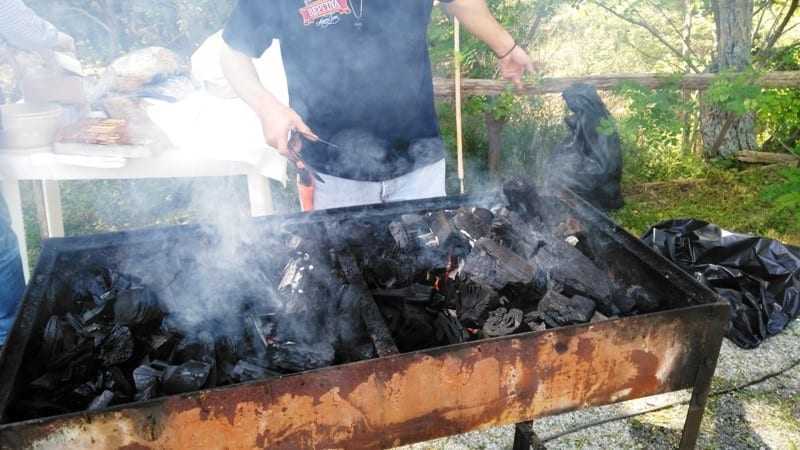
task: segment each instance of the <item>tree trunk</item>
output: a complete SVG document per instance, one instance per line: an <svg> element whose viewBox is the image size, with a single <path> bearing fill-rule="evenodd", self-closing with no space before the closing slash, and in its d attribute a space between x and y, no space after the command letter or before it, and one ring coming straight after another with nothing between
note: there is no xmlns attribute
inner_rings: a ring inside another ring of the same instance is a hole
<svg viewBox="0 0 800 450"><path fill-rule="evenodd" d="M716 24L717 55L711 71L716 72L732 70L741 71L748 69L751 65L753 0L712 0L711 4ZM757 146L756 140L754 115L750 114L734 119L727 128L725 123L731 120L732 114L707 101L703 101L701 108L702 125L701 130L705 153L709 157L729 157L741 150L755 150Z"/></svg>
<svg viewBox="0 0 800 450"><path fill-rule="evenodd" d="M485 120L487 132L489 148L488 155L488 169L490 177L495 178L499 176L499 168L502 151L502 133L504 128L507 123L507 119L496 119L490 111L485 114Z"/></svg>

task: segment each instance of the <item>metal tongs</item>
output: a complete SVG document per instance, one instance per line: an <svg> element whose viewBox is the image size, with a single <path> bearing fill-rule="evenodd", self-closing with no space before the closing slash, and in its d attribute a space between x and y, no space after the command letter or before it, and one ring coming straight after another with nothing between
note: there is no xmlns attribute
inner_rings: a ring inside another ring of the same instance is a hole
<svg viewBox="0 0 800 450"><path fill-rule="evenodd" d="M324 184L325 182L314 169L305 164L298 152L293 149L300 147L300 139L303 138L313 142L318 142L333 148L339 149L337 145L319 138L297 130L293 130L290 134L287 149L287 157L295 166L302 183L307 186L311 185L312 178L318 182Z"/></svg>

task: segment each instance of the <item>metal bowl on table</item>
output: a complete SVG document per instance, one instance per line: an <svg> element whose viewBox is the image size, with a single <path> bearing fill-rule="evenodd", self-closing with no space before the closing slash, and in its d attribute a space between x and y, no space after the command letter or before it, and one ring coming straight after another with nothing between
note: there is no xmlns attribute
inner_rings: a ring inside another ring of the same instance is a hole
<svg viewBox="0 0 800 450"><path fill-rule="evenodd" d="M55 140L62 123L63 108L57 104L51 103L46 104L18 103L16 104L0 105L0 149L30 149L51 146Z"/></svg>

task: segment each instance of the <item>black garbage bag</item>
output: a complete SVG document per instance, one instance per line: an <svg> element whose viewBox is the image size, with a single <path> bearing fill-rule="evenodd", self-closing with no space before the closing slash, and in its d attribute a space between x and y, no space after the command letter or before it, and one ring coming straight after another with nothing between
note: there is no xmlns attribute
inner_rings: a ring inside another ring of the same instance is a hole
<svg viewBox="0 0 800 450"><path fill-rule="evenodd" d="M611 116L594 87L584 84L574 84L563 92L562 96L573 114L566 118L566 124L570 130L570 136L552 150L546 168L548 183L556 183L571 189L597 207L604 210L615 210L623 207L623 199L620 187L623 163L619 135L609 127Z"/></svg>
<svg viewBox="0 0 800 450"><path fill-rule="evenodd" d="M765 339L781 332L790 321L800 316L800 249L770 239L728 232L715 225L692 219L684 219L663 222L650 229L641 240L694 276L732 305L732 327L727 336L741 348L755 348Z"/></svg>

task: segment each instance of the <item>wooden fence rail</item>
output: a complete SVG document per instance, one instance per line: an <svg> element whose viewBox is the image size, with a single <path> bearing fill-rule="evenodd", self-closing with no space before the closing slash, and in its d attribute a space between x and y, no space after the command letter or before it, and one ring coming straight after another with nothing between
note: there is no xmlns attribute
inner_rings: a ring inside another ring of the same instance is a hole
<svg viewBox="0 0 800 450"><path fill-rule="evenodd" d="M593 85L599 90L607 90L612 89L623 82L634 82L649 88L658 88L675 81L677 75L650 73L638 74L613 74L578 77L547 78L535 83L527 83L519 93L525 95L535 95L559 93L574 83L583 83ZM462 92L464 96L485 95L491 96L500 94L509 86L508 82L495 80L477 79L462 79ZM767 88L785 88L800 87L800 71L777 71L765 74L755 81L758 85ZM691 74L680 77L680 84L683 89L690 90L702 90L707 88L720 76L717 74ZM454 93L454 85L452 79L436 78L433 83L437 97L452 97Z"/></svg>

